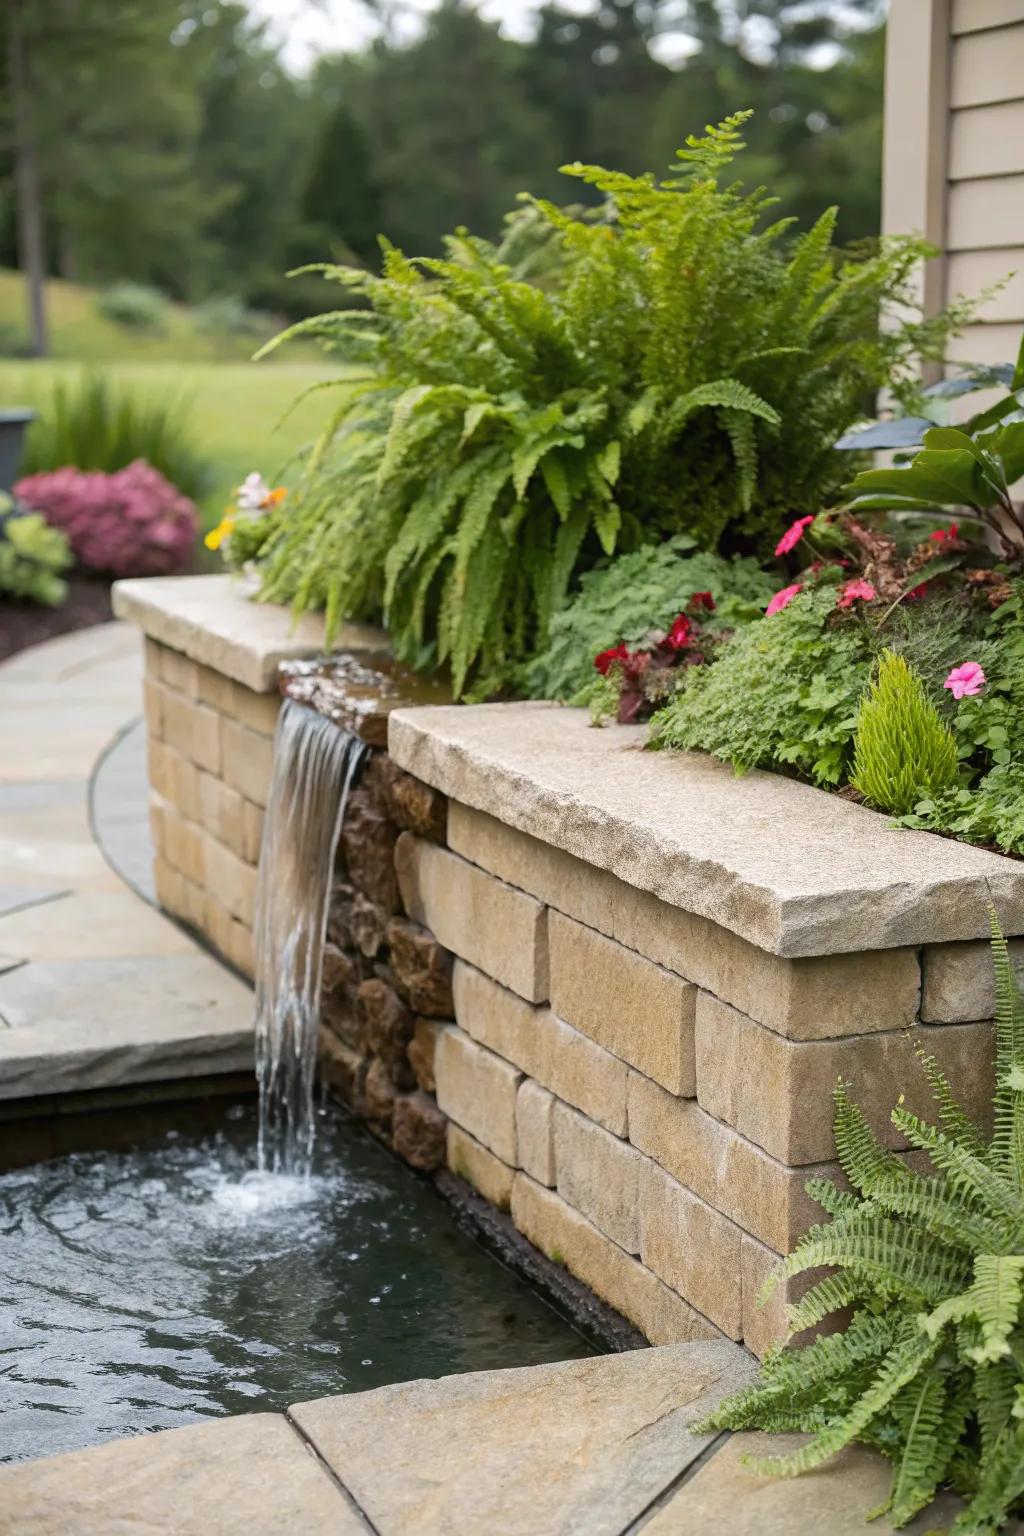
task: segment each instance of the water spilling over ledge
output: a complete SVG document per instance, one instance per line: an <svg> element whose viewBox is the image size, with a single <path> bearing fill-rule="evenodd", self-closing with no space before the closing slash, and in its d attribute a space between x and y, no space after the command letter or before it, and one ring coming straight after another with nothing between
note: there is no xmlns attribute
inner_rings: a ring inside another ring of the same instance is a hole
<svg viewBox="0 0 1024 1536"><path fill-rule="evenodd" d="M366 749L355 735L299 704L285 700L275 738L273 775L259 865L255 937L256 973L256 1062L260 1104L258 1157L261 1170L304 1176L310 1172L315 1130L313 1098L323 950L333 866L349 790Z"/></svg>

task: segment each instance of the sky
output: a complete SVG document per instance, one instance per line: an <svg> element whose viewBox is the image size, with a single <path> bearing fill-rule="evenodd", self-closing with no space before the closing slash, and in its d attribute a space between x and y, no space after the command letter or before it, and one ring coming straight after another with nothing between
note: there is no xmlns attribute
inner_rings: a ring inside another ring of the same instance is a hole
<svg viewBox="0 0 1024 1536"><path fill-rule="evenodd" d="M267 19L288 67L298 74L306 73L317 54L357 50L381 30L375 15L390 8L402 18L393 30L398 36L415 34L418 18L434 7L436 0L336 0L249 0L250 11ZM487 19L500 22L507 36L529 38L539 0L477 0L478 9ZM662 47L651 48L667 63L677 63L690 51L687 38L677 32L665 38ZM808 9L829 7L837 12L850 14L843 0L805 0ZM560 0L563 9L585 11L591 8L591 0Z"/></svg>

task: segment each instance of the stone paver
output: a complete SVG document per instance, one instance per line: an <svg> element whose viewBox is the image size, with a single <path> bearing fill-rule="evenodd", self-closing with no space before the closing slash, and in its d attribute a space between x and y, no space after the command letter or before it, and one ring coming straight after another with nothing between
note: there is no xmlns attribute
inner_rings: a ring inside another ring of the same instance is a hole
<svg viewBox="0 0 1024 1536"><path fill-rule="evenodd" d="M412 1382L368 1393L303 1404L291 1410L293 1418L384 1536L478 1536L491 1532L523 1536L617 1536L701 1452L713 1437L696 1435L690 1427L724 1395L739 1388L751 1374L751 1359L735 1346L709 1343L536 1367Z"/></svg>
<svg viewBox="0 0 1024 1536"><path fill-rule="evenodd" d="M989 904L994 904L1009 934L1024 928L1024 869L999 855L924 833L909 838L881 814L788 778L755 770L738 778L729 765L698 754L648 752L643 731L621 725L592 730L587 712L537 702L399 710L389 718L389 750L399 766L460 802L531 834L691 913L710 919L771 953L791 957L941 942L986 934Z"/></svg>
<svg viewBox="0 0 1024 1536"><path fill-rule="evenodd" d="M805 1436L744 1433L733 1436L642 1528L643 1536L693 1536L704 1531L719 1536L853 1536L862 1536L865 1531L885 1536L893 1530L884 1517L866 1527L864 1518L887 1499L892 1468L882 1457L861 1446L851 1447L823 1467L796 1479L760 1478L741 1463L744 1455L782 1455L806 1442ZM962 1505L953 1496L945 1494L901 1530L908 1536L922 1536L948 1527Z"/></svg>
<svg viewBox="0 0 1024 1536"><path fill-rule="evenodd" d="M143 818L146 793L141 734L130 729L142 706L141 641L128 627L112 623L69 635L22 653L0 666L0 707L5 727L0 756L0 1100L248 1069L252 1059L252 1000L249 990L144 898L150 852ZM89 811L111 840L109 860L95 841Z"/></svg>
<svg viewBox="0 0 1024 1536"><path fill-rule="evenodd" d="M79 1452L0 1469L0 1536L288 1536L366 1536L366 1527L344 1495L282 1416L254 1414L217 1422L138 1436Z"/></svg>

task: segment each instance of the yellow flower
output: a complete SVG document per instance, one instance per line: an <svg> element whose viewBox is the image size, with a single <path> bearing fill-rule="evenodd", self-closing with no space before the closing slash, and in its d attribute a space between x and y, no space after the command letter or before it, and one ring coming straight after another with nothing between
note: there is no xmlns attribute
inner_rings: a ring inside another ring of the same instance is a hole
<svg viewBox="0 0 1024 1536"><path fill-rule="evenodd" d="M235 526L236 518L232 515L225 515L219 524L206 535L204 542L207 548L211 550L218 550L225 539L229 537Z"/></svg>

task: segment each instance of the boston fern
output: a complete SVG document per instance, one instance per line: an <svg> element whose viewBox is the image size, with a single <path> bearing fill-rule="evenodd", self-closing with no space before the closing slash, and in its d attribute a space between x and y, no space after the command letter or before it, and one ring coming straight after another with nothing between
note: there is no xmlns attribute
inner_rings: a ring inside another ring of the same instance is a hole
<svg viewBox="0 0 1024 1536"><path fill-rule="evenodd" d="M810 1230L768 1284L827 1265L832 1271L788 1310L794 1335L847 1307L853 1311L845 1331L767 1357L759 1381L721 1406L708 1427L812 1432L811 1441L789 1456L757 1460L757 1472L791 1477L817 1466L854 1440L874 1446L894 1465L889 1498L881 1510L896 1527L906 1524L946 1484L960 1492L967 1504L953 1527L954 1536L988 1536L1024 1505L1024 1009L1003 936L992 919L997 994L994 1129L990 1139L966 1116L934 1061L919 1053L938 1108L937 1128L899 1106L891 1119L913 1149L928 1154L934 1174L921 1175L880 1145L842 1084L836 1091L836 1153L855 1193L842 1193L828 1180L811 1180L807 1187L832 1219Z"/></svg>
<svg viewBox="0 0 1024 1536"><path fill-rule="evenodd" d="M842 264L832 248L835 210L791 243L788 220L764 223L772 198L721 181L742 143L739 113L680 151L677 170L666 182L574 164L565 171L597 190L602 205L586 212L529 199L499 246L462 232L448 239L444 258L411 260L385 243L382 275L336 267L322 269L364 303L300 323L285 335L318 335L347 371L338 412L307 456L300 484L272 525L236 529L231 559L260 559L264 598L326 609L329 636L343 617L383 619L403 660L449 667L457 695L498 687L547 639L549 623L578 575L609 555L685 531L709 548L730 530L771 541L797 511L817 511L843 480L842 458L831 446L861 411L866 394L899 376L914 351L939 346L949 320L879 332L879 306L907 297L907 281L923 247L898 239Z"/></svg>

